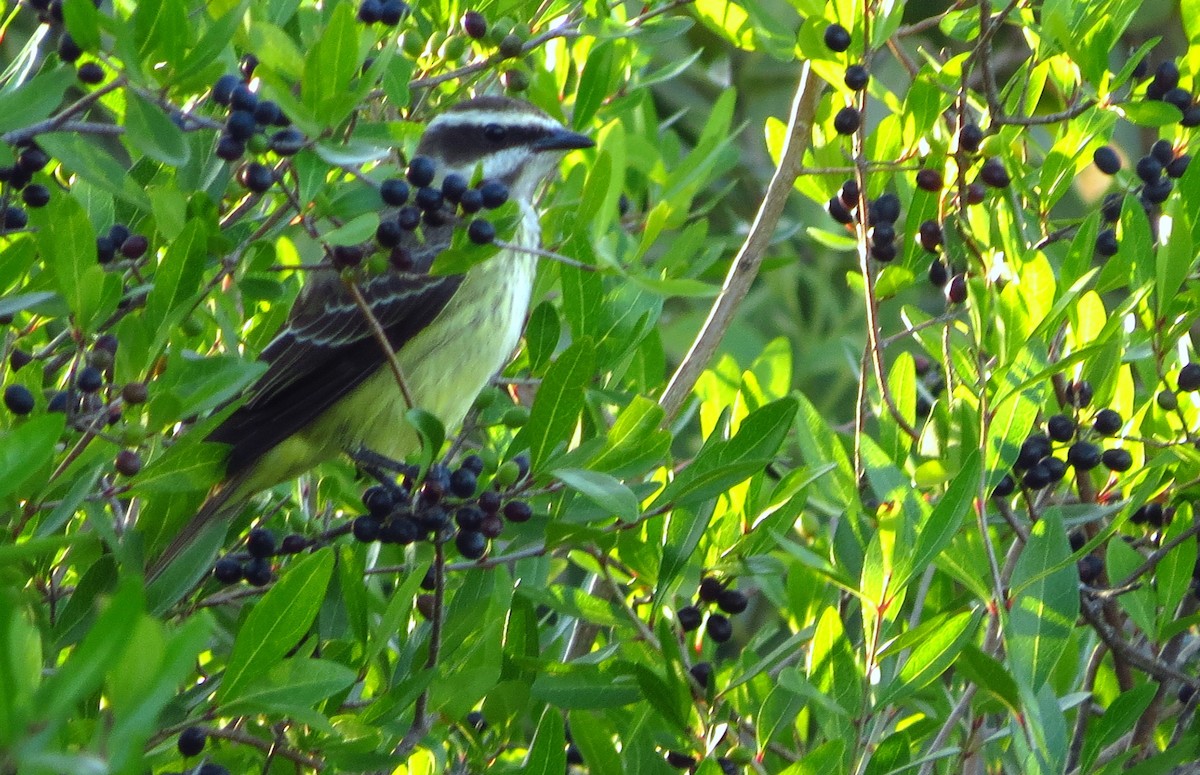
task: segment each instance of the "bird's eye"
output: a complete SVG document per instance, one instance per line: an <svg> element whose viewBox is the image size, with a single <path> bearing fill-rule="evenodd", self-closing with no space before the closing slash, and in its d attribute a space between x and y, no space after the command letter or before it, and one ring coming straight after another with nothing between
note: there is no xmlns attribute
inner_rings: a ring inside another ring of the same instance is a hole
<svg viewBox="0 0 1200 775"><path fill-rule="evenodd" d="M492 123L485 125L483 132L486 139L491 142L496 143L502 142L505 138L506 134L506 130L502 125Z"/></svg>

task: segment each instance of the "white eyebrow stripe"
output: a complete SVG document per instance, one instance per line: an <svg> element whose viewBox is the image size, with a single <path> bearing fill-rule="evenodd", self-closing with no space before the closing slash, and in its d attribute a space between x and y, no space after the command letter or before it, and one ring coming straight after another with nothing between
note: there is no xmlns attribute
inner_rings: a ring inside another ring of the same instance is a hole
<svg viewBox="0 0 1200 775"><path fill-rule="evenodd" d="M561 130L563 125L549 117L527 112L501 111L484 111L466 110L459 112L444 113L436 117L429 123L427 130L439 127L455 127L467 125L482 126L491 123L507 126L534 126L554 131Z"/></svg>

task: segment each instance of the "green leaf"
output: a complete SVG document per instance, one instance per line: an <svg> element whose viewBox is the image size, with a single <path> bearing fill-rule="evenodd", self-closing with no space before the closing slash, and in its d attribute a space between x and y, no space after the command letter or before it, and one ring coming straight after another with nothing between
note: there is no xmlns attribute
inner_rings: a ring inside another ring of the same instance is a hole
<svg viewBox="0 0 1200 775"><path fill-rule="evenodd" d="M73 71L69 68L55 68L38 74L15 90L0 94L0 132L6 132L25 127L48 117L54 109L62 103L65 90L76 83Z"/></svg>
<svg viewBox="0 0 1200 775"><path fill-rule="evenodd" d="M614 665L598 665L582 663L572 663L568 665L547 666L547 671L537 673L531 689L533 698L559 708L579 710L598 710L629 705L643 699L636 678L628 671L616 669Z"/></svg>
<svg viewBox="0 0 1200 775"><path fill-rule="evenodd" d="M239 630L231 650L227 667L216 697L220 704L244 698L258 676L270 669L294 647L306 633L322 603L333 570L333 553L328 550L322 550L293 565L254 607Z"/></svg>
<svg viewBox="0 0 1200 775"><path fill-rule="evenodd" d="M947 620L944 625L931 632L912 650L894 681L884 689L878 701L879 707L895 703L900 698L920 690L934 681L953 664L964 648L974 636L982 617L982 612L977 610L962 613Z"/></svg>
<svg viewBox="0 0 1200 775"><path fill-rule="evenodd" d="M100 45L99 13L96 4L90 0L64 0L62 11L65 25L71 36L79 47L85 51L95 51Z"/></svg>
<svg viewBox="0 0 1200 775"><path fill-rule="evenodd" d="M51 413L29 419L0 436L0 499L19 492L22 485L32 477L39 474L52 459L57 442L64 432L66 419L62 413Z"/></svg>
<svg viewBox="0 0 1200 775"><path fill-rule="evenodd" d="M236 7L230 10L206 28L197 43L187 54L178 66L178 73L181 78L190 77L208 67L230 44L249 6L248 0L243 0ZM273 65L278 54L276 47L263 45L261 40L256 37L260 29L268 25L264 22L259 21L250 28L251 49L259 53L264 62L270 60ZM299 76L301 68L297 67L295 71L287 74Z"/></svg>
<svg viewBox="0 0 1200 775"><path fill-rule="evenodd" d="M304 77L301 83L301 99L306 108L327 127L337 126L353 106L350 83L359 68L358 35L353 4L339 3L334 6L327 25L305 59Z"/></svg>
<svg viewBox="0 0 1200 775"><path fill-rule="evenodd" d="M635 522L640 514L640 506L637 498L629 488L617 479L601 472L576 469L556 469L551 475L611 514L626 522Z"/></svg>
<svg viewBox="0 0 1200 775"><path fill-rule="evenodd" d="M608 95L614 63L615 44L610 41L602 41L591 50L585 62L580 78L576 95L573 125L576 130L581 130L590 123Z"/></svg>
<svg viewBox="0 0 1200 775"><path fill-rule="evenodd" d="M904 573L898 576L892 583L898 586L902 585L914 574L922 573L952 541L963 521L964 516L971 513L974 501L978 493L979 477L979 453L973 450L964 461L961 469L953 478L945 493L917 530L916 544L912 552L911 560L903 565Z"/></svg>
<svg viewBox="0 0 1200 775"><path fill-rule="evenodd" d="M1010 606L1009 625L1005 631L1009 661L1013 675L1030 691L1037 692L1046 681L1067 647L1079 610L1078 575L1074 564L1068 561L1071 552L1058 510L1052 507L1033 525L1028 543L1018 559L1010 587L1017 591Z"/></svg>
<svg viewBox="0 0 1200 775"><path fill-rule="evenodd" d="M1154 590L1143 585L1120 594L1118 600L1120 605L1140 631L1149 635L1156 631L1155 622L1156 596ZM1110 540L1107 545L1105 562L1111 580L1119 580L1128 579L1146 560L1142 555L1123 541L1117 540Z"/></svg>
<svg viewBox="0 0 1200 775"><path fill-rule="evenodd" d="M956 671L965 678L996 697L1000 701L1015 715L1021 712L1021 702L1019 689L1011 674L1001 663L972 644L967 644L956 663Z"/></svg>
<svg viewBox="0 0 1200 775"><path fill-rule="evenodd" d="M127 93L125 122L127 139L130 145L150 158L171 166L185 166L190 158L190 149L185 141L182 130L163 113L162 109L146 100L133 91ZM82 0L86 4L90 4L90 0Z"/></svg>
<svg viewBox="0 0 1200 775"><path fill-rule="evenodd" d="M521 430L510 446L514 453L526 449L530 450L532 469L539 471L559 444L570 439L584 403L585 392L594 377L595 351L590 339L585 338L577 341L564 351L548 369L531 408L529 421Z"/></svg>
<svg viewBox="0 0 1200 775"><path fill-rule="evenodd" d="M1080 757L1080 772L1093 772L1091 766L1101 752L1131 730L1155 696L1158 686L1155 682L1146 682L1120 694L1104 710L1103 714L1090 725Z"/></svg>
<svg viewBox="0 0 1200 775"><path fill-rule="evenodd" d="M542 374L546 366L550 361L561 337L561 326L555 306L547 302L543 302L534 308L529 318L524 337L530 364L530 370L534 375Z"/></svg>
<svg viewBox="0 0 1200 775"><path fill-rule="evenodd" d="M1168 637L1164 629L1174 624L1177 607L1191 588L1193 570L1196 566L1198 550L1196 540L1185 540L1166 554L1159 563L1155 572L1159 603L1159 637L1164 642ZM1163 532L1162 543L1166 544L1188 530L1192 522L1192 505L1185 502L1179 505L1177 513ZM1123 579L1113 579L1113 583L1122 583Z"/></svg>
<svg viewBox="0 0 1200 775"><path fill-rule="evenodd" d="M1142 100L1140 101L1123 103L1120 109L1126 119L1133 124L1148 127L1161 127L1181 122L1182 114L1178 108L1165 102L1159 101Z"/></svg>
<svg viewBox="0 0 1200 775"><path fill-rule="evenodd" d="M620 736L603 715L580 710L572 710L568 714L573 743L578 747L591 775L623 775L621 759L613 741Z"/></svg>
<svg viewBox="0 0 1200 775"><path fill-rule="evenodd" d="M139 3L134 6L132 19L134 28L133 40L137 43L139 56L146 62L163 61L178 63L184 55L190 41L187 10L182 0L161 0L153 3Z"/></svg>
<svg viewBox="0 0 1200 775"><path fill-rule="evenodd" d="M77 325L86 332L90 332L115 310L120 297L120 279L106 273L98 263L95 234L83 208L72 196L52 197L50 204L34 212L30 220L38 227L37 241L43 259L53 272L60 293L67 303Z"/></svg>
<svg viewBox="0 0 1200 775"><path fill-rule="evenodd" d="M38 142L50 155L58 159L64 167L76 173L83 179L142 211L150 211L151 205L145 190L131 179L126 168L101 146L77 133L58 133L39 135Z"/></svg>
<svg viewBox="0 0 1200 775"><path fill-rule="evenodd" d="M564 720L559 711L548 706L543 713L532 741L524 766L523 771L534 773L550 773L565 772L567 767L566 758L566 745Z"/></svg>
<svg viewBox="0 0 1200 775"><path fill-rule="evenodd" d="M341 226L324 234L323 239L328 245L356 245L372 238L380 223L379 214L374 212L362 214Z"/></svg>
<svg viewBox="0 0 1200 775"><path fill-rule="evenodd" d="M146 298L145 319L155 323L156 341L152 348L155 353L161 348L172 331L191 311L191 305L183 303L189 301L199 288L203 275L205 259L207 255L209 233L205 222L198 218L188 221L180 235L170 242L154 274L154 284Z"/></svg>
<svg viewBox="0 0 1200 775"><path fill-rule="evenodd" d="M311 707L353 684L356 679L356 672L350 668L335 662L319 659L290 658L279 662L264 675L258 677L250 683L237 701L226 704L222 710L232 715L268 711L276 707L289 706Z"/></svg>
<svg viewBox="0 0 1200 775"><path fill-rule="evenodd" d="M438 455L445 441L445 429L439 418L431 413L419 408L413 408L406 412L406 419L417 433L421 441L421 469L427 469L436 455Z"/></svg>

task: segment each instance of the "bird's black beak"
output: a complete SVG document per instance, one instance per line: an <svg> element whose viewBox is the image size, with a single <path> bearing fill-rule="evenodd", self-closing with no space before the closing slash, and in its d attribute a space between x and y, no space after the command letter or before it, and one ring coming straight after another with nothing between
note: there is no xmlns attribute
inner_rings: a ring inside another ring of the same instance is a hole
<svg viewBox="0 0 1200 775"><path fill-rule="evenodd" d="M557 129L545 135L534 143L533 147L537 152L550 151L564 151L589 148L594 147L595 143L591 138L585 135L565 129Z"/></svg>

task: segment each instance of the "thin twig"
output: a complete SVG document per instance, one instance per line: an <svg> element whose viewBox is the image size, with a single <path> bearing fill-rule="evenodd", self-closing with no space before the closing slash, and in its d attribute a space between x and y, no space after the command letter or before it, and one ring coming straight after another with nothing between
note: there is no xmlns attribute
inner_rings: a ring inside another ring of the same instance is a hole
<svg viewBox="0 0 1200 775"><path fill-rule="evenodd" d="M361 292L356 282L352 279L346 279L344 282L356 304L366 319L372 334L380 346L392 371L393 375L409 409L415 408L416 405L408 388L395 352L381 326Z"/></svg>
<svg viewBox="0 0 1200 775"><path fill-rule="evenodd" d="M779 163L746 238L731 264L721 289L700 332L669 382L658 403L665 410L664 425L673 420L709 362L732 322L736 311L748 293L798 176L804 151L811 145L812 124L817 105L824 88L822 80L813 74L807 61L803 67L789 116L788 129Z"/></svg>
<svg viewBox="0 0 1200 775"><path fill-rule="evenodd" d="M597 266L587 264L550 250L497 240L493 243L503 250L508 250L548 259L585 271L593 272L597 271Z"/></svg>

